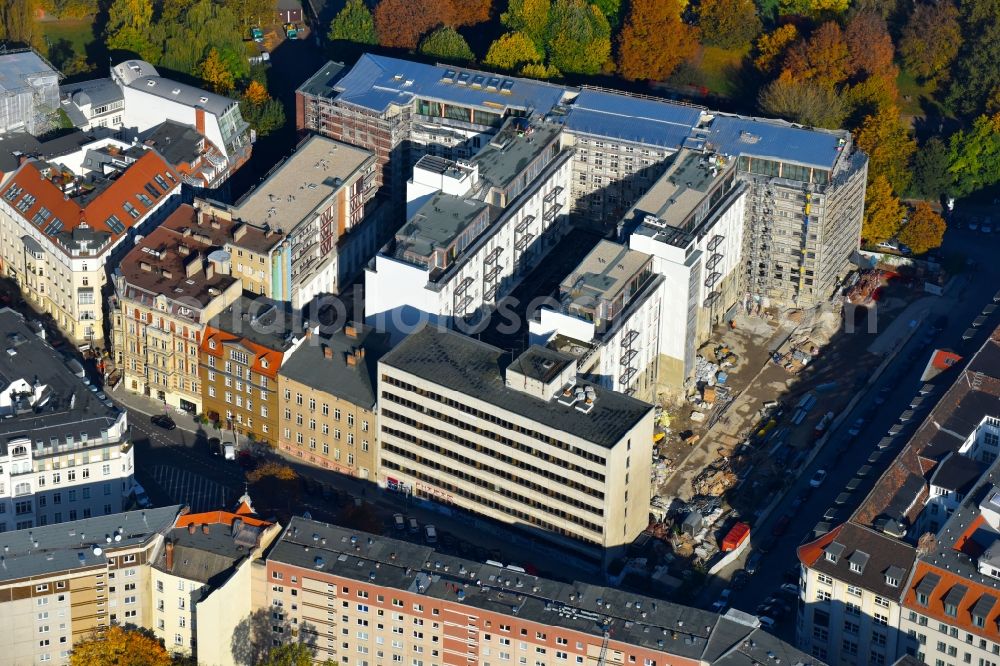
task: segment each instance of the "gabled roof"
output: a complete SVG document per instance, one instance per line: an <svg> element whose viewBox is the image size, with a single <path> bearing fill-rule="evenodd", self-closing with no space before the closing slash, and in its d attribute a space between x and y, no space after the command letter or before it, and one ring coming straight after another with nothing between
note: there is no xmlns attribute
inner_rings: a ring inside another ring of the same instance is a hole
<svg viewBox="0 0 1000 666"><path fill-rule="evenodd" d="M157 152L149 150L115 177L96 181L98 193L91 197L66 196L56 181L62 177L58 170L50 167L47 163L34 160L24 163L0 192L1 199L42 234L70 247L80 235L73 232L84 232L86 236L118 238L167 198L178 183L178 175ZM126 204L134 208L140 217L134 218L125 208ZM156 182L157 176L169 186L166 190ZM150 204L146 205L140 196L148 198Z"/></svg>

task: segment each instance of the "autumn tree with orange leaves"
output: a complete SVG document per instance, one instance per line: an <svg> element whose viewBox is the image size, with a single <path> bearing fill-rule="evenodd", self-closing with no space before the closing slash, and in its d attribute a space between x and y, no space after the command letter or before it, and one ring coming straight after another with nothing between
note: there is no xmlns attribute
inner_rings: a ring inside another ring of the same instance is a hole
<svg viewBox="0 0 1000 666"><path fill-rule="evenodd" d="M851 72L851 55L843 31L836 22L828 21L815 30L808 38L797 43L790 48L785 58L784 68L794 79L813 81L822 86L832 89L847 80Z"/></svg>
<svg viewBox="0 0 1000 666"><path fill-rule="evenodd" d="M117 625L113 625L105 631L79 643L73 648L70 658L70 666L170 666L172 659L159 641L151 636L151 632L146 631L125 629Z"/></svg>
<svg viewBox="0 0 1000 666"><path fill-rule="evenodd" d="M893 80L898 76L898 70L894 64L895 49L884 18L875 12L855 12L848 21L844 33L849 53L849 62L853 77L886 77Z"/></svg>
<svg viewBox="0 0 1000 666"><path fill-rule="evenodd" d="M946 223L940 215L932 209L926 201L919 201L909 217L908 221L899 232L898 240L909 247L913 253L920 255L930 250L941 246L946 227Z"/></svg>
<svg viewBox="0 0 1000 666"><path fill-rule="evenodd" d="M669 0L633 0L626 23L620 34L618 60L618 71L625 79L659 81L668 78L682 62L694 55L699 45L699 30L685 23L680 16L679 5Z"/></svg>

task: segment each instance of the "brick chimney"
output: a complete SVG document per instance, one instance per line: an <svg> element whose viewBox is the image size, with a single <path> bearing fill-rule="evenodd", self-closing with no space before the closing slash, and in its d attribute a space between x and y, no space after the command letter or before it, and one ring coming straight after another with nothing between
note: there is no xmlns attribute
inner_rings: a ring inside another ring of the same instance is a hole
<svg viewBox="0 0 1000 666"><path fill-rule="evenodd" d="M324 346L323 349L324 357L327 359L332 359L333 355L332 353L332 349L328 346Z"/></svg>
<svg viewBox="0 0 1000 666"><path fill-rule="evenodd" d="M347 365L352 367L357 365L357 358L356 353L351 352L346 355L346 361Z"/></svg>
<svg viewBox="0 0 1000 666"><path fill-rule="evenodd" d="M210 533L210 528L208 524L203 524L202 526L202 530L203 534L207 534L206 535Z"/></svg>
<svg viewBox="0 0 1000 666"><path fill-rule="evenodd" d="M166 568L169 572L173 570L174 558L174 544L168 540L165 545L165 554Z"/></svg>
<svg viewBox="0 0 1000 666"><path fill-rule="evenodd" d="M347 324L344 328L344 333L348 338L357 339L357 330L353 324Z"/></svg>
<svg viewBox="0 0 1000 666"><path fill-rule="evenodd" d="M197 527L193 522L188 524L188 530L189 534L194 534L196 531Z"/></svg>

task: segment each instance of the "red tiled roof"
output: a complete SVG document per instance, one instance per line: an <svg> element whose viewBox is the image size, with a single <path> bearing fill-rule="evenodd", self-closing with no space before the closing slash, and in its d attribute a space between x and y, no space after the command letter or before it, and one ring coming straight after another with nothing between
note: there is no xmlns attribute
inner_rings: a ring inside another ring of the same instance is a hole
<svg viewBox="0 0 1000 666"><path fill-rule="evenodd" d="M840 525L826 534L811 542L808 542L798 547L797 554L800 562L809 567L811 567L823 556L825 547L832 543L840 533L844 526Z"/></svg>
<svg viewBox="0 0 1000 666"><path fill-rule="evenodd" d="M275 379L281 366L284 352L270 349L241 336L229 333L211 326L206 326L200 350L204 353L222 359L224 352L224 344L236 344L244 347L255 356L251 371ZM262 360L266 360L268 364L266 368L262 365ZM215 349L211 348L210 343L215 341Z"/></svg>
<svg viewBox="0 0 1000 666"><path fill-rule="evenodd" d="M239 519L244 523L252 526L265 527L272 525L272 523L253 517L246 513L239 511L242 506L238 508L236 513L221 510L192 514L188 514L178 517L175 527L180 528L188 527L189 525L216 524L222 524L227 526L231 526L234 520Z"/></svg>
<svg viewBox="0 0 1000 666"><path fill-rule="evenodd" d="M145 153L85 204L81 206L78 198L71 196L67 197L56 183L42 175L45 163L34 161L25 162L0 192L0 197L4 197L14 186L23 190L7 203L25 219L35 225L33 218L44 206L52 215L36 226L44 233L45 228L57 217L62 223L62 232L71 231L84 222L92 229L108 233L113 237L119 236L106 224L111 215L115 215L127 230L135 221L122 205L127 202L137 209L141 219L168 195L153 179L158 175L168 183L171 189L179 182L178 175L157 152L150 150ZM16 206L26 193L35 197L35 201L22 212ZM152 183L159 195L154 197L145 187L147 183ZM153 203L147 207L138 197L139 193L149 198Z"/></svg>
<svg viewBox="0 0 1000 666"><path fill-rule="evenodd" d="M995 642L1000 642L1000 629L997 624L1000 619L1000 603L995 604L988 614L984 627L977 627L972 619L971 609L984 594L996 598L1000 596L995 588L979 584L976 580L933 565L928 562L918 560L903 599L903 607L985 638ZM957 615L953 617L945 613L943 599L955 585L964 586L967 591L958 605ZM928 598L928 605L924 606L918 603L916 597L916 589L928 574L938 575L940 580Z"/></svg>

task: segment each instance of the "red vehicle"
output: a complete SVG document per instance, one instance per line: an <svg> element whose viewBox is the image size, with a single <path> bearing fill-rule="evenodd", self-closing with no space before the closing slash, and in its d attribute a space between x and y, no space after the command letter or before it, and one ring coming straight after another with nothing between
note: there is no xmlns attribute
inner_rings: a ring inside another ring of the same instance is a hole
<svg viewBox="0 0 1000 666"><path fill-rule="evenodd" d="M788 514L781 516L775 524L772 530L772 534L775 536L780 536L784 534L788 529L791 518Z"/></svg>
<svg viewBox="0 0 1000 666"><path fill-rule="evenodd" d="M744 522L737 522L730 530L722 540L721 548L722 552L730 552L737 549L750 535L750 525Z"/></svg>

